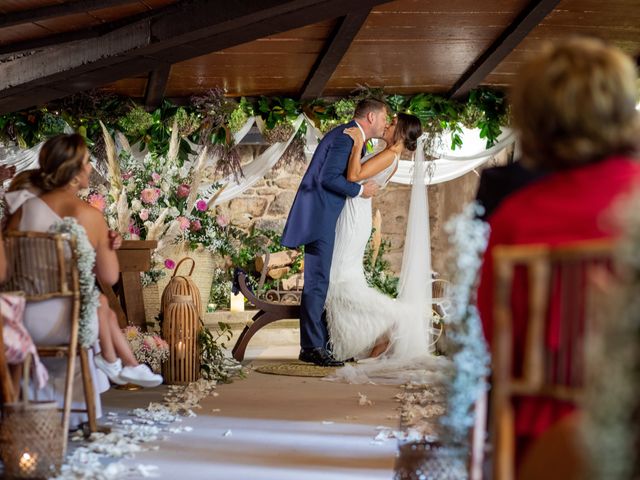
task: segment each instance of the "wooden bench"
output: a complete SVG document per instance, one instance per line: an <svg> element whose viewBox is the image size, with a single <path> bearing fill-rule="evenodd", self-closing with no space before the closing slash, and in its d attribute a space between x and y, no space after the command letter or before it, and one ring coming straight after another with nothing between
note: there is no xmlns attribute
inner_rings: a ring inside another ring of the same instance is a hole
<svg viewBox="0 0 640 480"><path fill-rule="evenodd" d="M244 328L232 350L232 355L237 360L241 362L244 358L248 343L257 331L269 324L279 320L300 318L300 304L284 304L263 300L257 297L248 285L246 272L238 269L234 275L234 288L237 289L246 297L248 301L258 309L258 312L252 317L253 323Z"/></svg>

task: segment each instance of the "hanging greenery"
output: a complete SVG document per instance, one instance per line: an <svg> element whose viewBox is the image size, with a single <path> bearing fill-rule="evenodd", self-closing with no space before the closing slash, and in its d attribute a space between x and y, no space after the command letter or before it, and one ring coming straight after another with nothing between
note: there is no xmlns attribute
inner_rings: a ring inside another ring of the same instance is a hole
<svg viewBox="0 0 640 480"><path fill-rule="evenodd" d="M151 113L129 98L106 92L93 91L73 95L45 106L0 116L0 140L13 142L24 148L29 148L49 137L63 132L67 124L85 137L97 156L103 157L102 133L99 124L100 119L112 135L119 131L123 133L131 144L138 144L154 155L166 155L173 121L177 121L181 139L178 159L183 162L192 151L189 142L208 146L211 152L219 156L217 167L219 174L241 176L240 156L233 141L233 133L237 132L251 115L259 115L264 121L266 138L272 142L286 140L292 131L292 123L303 111L323 133L351 119L358 101L364 98L371 97L385 100L393 113L404 112L416 115L431 138L444 131L450 132L451 148L456 149L462 145L462 127L478 128L488 147L495 143L503 127L508 124L508 106L503 93L485 89L473 90L465 100L456 100L433 94L421 93L414 95L385 94L381 89L360 87L349 98L304 100L282 97L261 97L253 100L244 98L237 101L226 96L222 88L211 90L202 95L192 97L190 105L179 107L167 101ZM303 123L285 155L287 162L281 162L281 167L304 159L304 137L307 125Z"/></svg>
<svg viewBox="0 0 640 480"><path fill-rule="evenodd" d="M208 147L214 156L218 158L216 165L217 171L224 176L232 174L238 178L243 175L240 161L240 155L236 148L232 133L240 129L247 117L246 104L239 104L232 99L225 96L225 92L221 87L207 91L204 95L192 97L191 102L201 120L198 132L199 143Z"/></svg>

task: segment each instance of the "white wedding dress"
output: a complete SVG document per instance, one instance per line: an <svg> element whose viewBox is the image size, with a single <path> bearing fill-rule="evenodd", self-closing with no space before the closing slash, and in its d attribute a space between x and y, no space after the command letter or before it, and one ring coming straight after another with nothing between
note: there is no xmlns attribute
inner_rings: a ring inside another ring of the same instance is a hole
<svg viewBox="0 0 640 480"><path fill-rule="evenodd" d="M337 377L356 384L374 381L401 383L412 381L427 382L433 380L433 375L442 373L447 361L433 355L434 343L432 324L431 272L429 219L424 175L425 169L424 154L419 143L414 164L413 181L399 286L398 298L394 299L368 286L364 273L363 258L372 228L371 200L360 197L348 198L337 222L329 288L325 307L332 352L337 359L344 360L353 357L360 359L356 365L348 365L336 372ZM397 157L391 165L371 179L383 188L388 182L397 164ZM389 338L389 347L380 357L367 358L375 344L382 338ZM375 154L363 157L363 164Z"/></svg>

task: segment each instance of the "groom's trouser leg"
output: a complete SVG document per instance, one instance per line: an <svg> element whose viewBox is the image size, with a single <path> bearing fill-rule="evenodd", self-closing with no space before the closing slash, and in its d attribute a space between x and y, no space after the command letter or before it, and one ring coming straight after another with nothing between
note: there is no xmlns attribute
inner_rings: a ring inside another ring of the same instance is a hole
<svg viewBox="0 0 640 480"><path fill-rule="evenodd" d="M331 235L305 245L304 268L304 284L301 301L300 324L301 347L305 349L320 347L326 348L328 340L326 321L323 314L329 283L332 256L335 236L331 231Z"/></svg>

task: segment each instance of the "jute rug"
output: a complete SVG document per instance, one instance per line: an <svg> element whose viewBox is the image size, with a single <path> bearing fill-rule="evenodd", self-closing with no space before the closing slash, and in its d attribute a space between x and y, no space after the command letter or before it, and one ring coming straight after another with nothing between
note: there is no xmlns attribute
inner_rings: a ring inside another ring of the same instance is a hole
<svg viewBox="0 0 640 480"><path fill-rule="evenodd" d="M335 372L336 367L323 367L308 363L295 360L282 362L265 364L253 368L255 371L266 374L305 377L325 377Z"/></svg>

